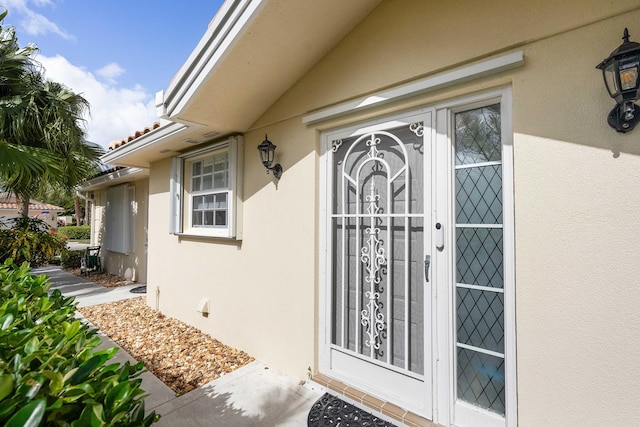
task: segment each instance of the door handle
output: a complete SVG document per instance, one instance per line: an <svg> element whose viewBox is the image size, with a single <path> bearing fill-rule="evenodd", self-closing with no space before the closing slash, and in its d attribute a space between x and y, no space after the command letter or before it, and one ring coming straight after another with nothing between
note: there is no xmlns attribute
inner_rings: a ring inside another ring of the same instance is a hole
<svg viewBox="0 0 640 427"><path fill-rule="evenodd" d="M431 256L429 255L425 255L424 264L424 269L425 281L429 283L429 279L428 274L431 261Z"/></svg>

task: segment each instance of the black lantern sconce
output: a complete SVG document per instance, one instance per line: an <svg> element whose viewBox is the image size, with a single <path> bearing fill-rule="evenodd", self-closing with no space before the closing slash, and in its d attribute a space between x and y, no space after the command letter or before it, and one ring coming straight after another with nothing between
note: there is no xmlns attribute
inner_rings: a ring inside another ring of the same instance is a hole
<svg viewBox="0 0 640 427"><path fill-rule="evenodd" d="M284 168L279 164L275 164L273 167L271 166L274 160L276 146L270 141L265 133L265 139L262 143L258 145L258 149L260 154L260 159L263 165L266 169L267 175L271 171L276 179L280 179Z"/></svg>
<svg viewBox="0 0 640 427"><path fill-rule="evenodd" d="M608 124L617 131L624 133L632 130L640 120L640 107L634 103L640 98L640 43L629 41L629 33L625 27L623 39L625 41L595 68L602 70L606 87L611 97L615 99L616 105L608 116Z"/></svg>

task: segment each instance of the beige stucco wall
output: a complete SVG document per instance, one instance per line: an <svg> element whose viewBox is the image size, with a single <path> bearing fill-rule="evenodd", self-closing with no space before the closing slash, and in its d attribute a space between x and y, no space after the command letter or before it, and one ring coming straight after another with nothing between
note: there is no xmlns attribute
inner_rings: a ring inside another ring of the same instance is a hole
<svg viewBox="0 0 640 427"><path fill-rule="evenodd" d="M640 177L640 139L638 130L626 135L617 134L604 121L613 104L604 88L599 71L591 68L620 44L619 35L625 26L640 37L640 11L632 12L530 45L526 49L527 66L514 75L514 100L517 274L518 377L521 420L530 425L536 420L546 425L620 425L627 424L638 416L638 409L628 398L640 393L640 383L634 371L640 363L640 339L637 333L640 323L636 302L640 299L638 252L640 229L635 213L640 207L640 197L635 183Z"/></svg>
<svg viewBox="0 0 640 427"><path fill-rule="evenodd" d="M134 245L134 252L129 254L121 254L104 249L104 220L106 201L106 188L94 190L94 204L92 216L91 245L103 245L101 252L103 269L108 273L123 277L127 268L131 268L133 274L132 280L139 283L146 283L147 277L147 233L149 180L145 178L128 184L134 185L135 199L134 226L135 230Z"/></svg>
<svg viewBox="0 0 640 427"><path fill-rule="evenodd" d="M606 123L606 115L613 105L594 66L618 46L625 25L635 40L640 40L640 1L607 2L578 0L534 4L523 1L447 2L425 1L386 1L275 104L245 135L243 242L181 238L169 234L169 160L151 166L149 208L155 214L149 228L149 304L198 327L226 343L237 346L278 369L300 377L317 363L318 253L321 248L318 233L318 131L391 111L423 105L488 88L509 85L513 92L518 399L519 425L625 425L639 416L633 399L640 391L636 368L640 365L638 261L640 228L634 214L640 210L640 199L636 183L640 181L640 128L627 135L616 134ZM526 63L518 69L406 100L378 109L305 128L301 116L310 111L511 49L523 49ZM255 148L266 132L278 147L277 160L285 167L283 176L277 186L259 165ZM211 314L206 318L195 311L201 297L211 300Z"/></svg>
<svg viewBox="0 0 640 427"><path fill-rule="evenodd" d="M283 149L278 161L287 163L286 174L276 185L260 165L256 145L265 137L258 132L246 133L245 138L243 241L207 238L179 237L169 234L169 160L152 164L150 179L150 210L165 213L149 223L149 267L147 300L150 306L159 308L168 315L180 318L211 334L223 342L246 351L257 358L298 377L304 377L307 367L314 364L314 324L315 212L314 173L315 159L313 138L305 141L300 129L273 127L274 141L299 141L300 146ZM210 314L206 317L196 311L199 301L204 298L210 300Z"/></svg>

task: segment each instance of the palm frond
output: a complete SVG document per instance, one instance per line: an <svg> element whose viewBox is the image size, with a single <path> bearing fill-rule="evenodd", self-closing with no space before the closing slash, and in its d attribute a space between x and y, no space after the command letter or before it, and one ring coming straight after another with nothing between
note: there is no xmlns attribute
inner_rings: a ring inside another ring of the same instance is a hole
<svg viewBox="0 0 640 427"><path fill-rule="evenodd" d="M0 158L2 158L2 162L0 162L0 174L5 175L9 173L10 175L12 171L19 170L29 173L43 173L45 168L44 163L46 156L40 150L30 147L15 145L0 140Z"/></svg>
<svg viewBox="0 0 640 427"><path fill-rule="evenodd" d="M72 188L97 170L100 165L99 156L103 154L102 149L85 143L85 116L89 111L88 101L62 84L45 79L39 65L32 56L36 49L30 45L20 49L14 28L3 27L3 20L7 13L0 11L0 181L17 194L34 194L44 185L55 187Z"/></svg>

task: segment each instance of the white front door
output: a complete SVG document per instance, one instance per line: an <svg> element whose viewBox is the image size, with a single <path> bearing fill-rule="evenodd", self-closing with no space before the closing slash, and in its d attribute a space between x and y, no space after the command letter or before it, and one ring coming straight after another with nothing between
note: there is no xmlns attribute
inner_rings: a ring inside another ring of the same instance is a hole
<svg viewBox="0 0 640 427"><path fill-rule="evenodd" d="M327 171L327 243L330 254L327 258L328 328L326 366L330 374L352 385L389 401L398 402L418 413L431 415L431 293L425 274L429 267L432 243L429 228L431 221L431 160L433 111L426 110L415 114L395 117L369 127L344 129L327 135L326 167Z"/></svg>
<svg viewBox="0 0 640 427"><path fill-rule="evenodd" d="M370 394L445 425L468 426L504 426L515 411L515 357L513 301L513 230L510 150L507 146L511 138L503 123L507 105L505 91L496 96L466 103L444 104L323 134L322 190L323 234L325 238L322 288L323 308L320 371Z"/></svg>

